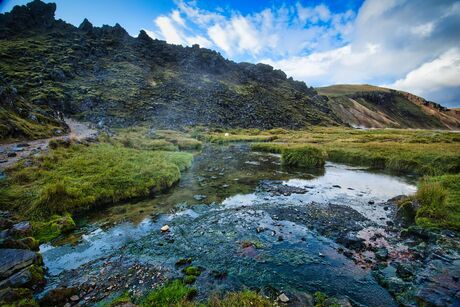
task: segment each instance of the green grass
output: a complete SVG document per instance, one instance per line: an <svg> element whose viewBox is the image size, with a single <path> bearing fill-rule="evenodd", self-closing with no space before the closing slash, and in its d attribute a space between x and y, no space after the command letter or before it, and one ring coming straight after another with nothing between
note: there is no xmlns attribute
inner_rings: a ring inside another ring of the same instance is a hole
<svg viewBox="0 0 460 307"><path fill-rule="evenodd" d="M213 307L234 307L238 306L245 307L266 307L277 306L270 300L253 291L247 290L239 292L231 292L227 294L224 298L220 298L217 296L211 297L208 303L208 306Z"/></svg>
<svg viewBox="0 0 460 307"><path fill-rule="evenodd" d="M417 212L416 217L416 224L427 227L446 228L454 229L460 231L460 174L454 175L447 175L432 177L428 177L421 180L418 190L415 196L420 203L421 207Z"/></svg>
<svg viewBox="0 0 460 307"><path fill-rule="evenodd" d="M331 128L316 127L308 130L274 132L253 130L251 134L246 131L248 137L275 137L276 142L251 143L252 150L282 154L283 159L287 160L286 152L291 152L289 160L294 162L310 155L298 153L305 146L321 149L326 153L326 159L333 162L370 167L374 169L385 170L395 174L411 174L419 176L429 176L420 182L419 191L415 197L422 205L416 217L417 224L428 227L446 228L460 230L460 178L460 134L446 131L390 129L361 130L335 127ZM213 132L212 137L217 138L223 138L224 132ZM234 132L241 136L241 129ZM239 137L244 140L244 135Z"/></svg>
<svg viewBox="0 0 460 307"><path fill-rule="evenodd" d="M36 158L30 166L20 163L7 171L8 179L1 183L0 198L9 201L6 203L2 202L2 209L15 211L34 219L46 219L55 214L61 215L94 208L106 204L111 204L160 192L170 187L179 180L181 171L190 166L193 154L180 152L152 151L140 150L107 144L98 144L89 146L77 145L72 145L68 148L57 148L48 155Z"/></svg>
<svg viewBox="0 0 460 307"><path fill-rule="evenodd" d="M196 289L187 287L181 280L175 280L166 284L160 288L153 291L146 296L141 302L140 306L144 307L156 306L160 307L179 306L183 306L195 296L197 292Z"/></svg>
<svg viewBox="0 0 460 307"><path fill-rule="evenodd" d="M202 142L192 137L188 134L171 130L151 130L147 127L143 126L137 126L123 129L117 129L115 135L110 142L120 144L126 147L145 150L156 150L175 151L180 150L199 151L202 147Z"/></svg>
<svg viewBox="0 0 460 307"><path fill-rule="evenodd" d="M321 149L316 147L308 146L304 146L297 148L287 148L282 151L281 162L282 160L283 165L308 168L319 168L324 166L326 157L326 153Z"/></svg>

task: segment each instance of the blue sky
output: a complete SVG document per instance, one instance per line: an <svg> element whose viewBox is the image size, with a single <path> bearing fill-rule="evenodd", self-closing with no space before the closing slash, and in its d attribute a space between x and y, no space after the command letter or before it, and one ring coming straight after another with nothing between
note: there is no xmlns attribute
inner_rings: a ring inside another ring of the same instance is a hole
<svg viewBox="0 0 460 307"><path fill-rule="evenodd" d="M264 62L282 70L296 79L305 81L308 85L319 86L340 83L366 83L406 90L449 106L460 106L460 24L460 1L450 0L426 0L422 1L404 0L344 0L340 1L304 0L293 1L269 0L264 1L236 0L232 1L142 0L123 1L119 0L55 0L57 7L56 17L78 26L86 16L95 26L119 23L134 37L142 28L151 36L174 44L189 45L196 43L218 51L225 57L237 61ZM0 11L9 11L14 5L28 3L22 0L1 0Z"/></svg>

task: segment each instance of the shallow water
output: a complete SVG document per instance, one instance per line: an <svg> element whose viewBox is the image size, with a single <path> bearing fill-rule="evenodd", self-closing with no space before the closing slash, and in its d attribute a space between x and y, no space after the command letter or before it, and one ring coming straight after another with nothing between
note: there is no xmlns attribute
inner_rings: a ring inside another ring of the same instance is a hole
<svg viewBox="0 0 460 307"><path fill-rule="evenodd" d="M322 236L298 215L299 222L283 218L283 212L317 212L312 221L321 221L325 212L330 212L331 204L339 205L344 211L330 218L339 220L344 213L350 216L343 226L352 228L356 225L363 227L383 225L388 218L384 202L397 195L414 193L415 187L408 180L366 170L327 162L325 172L295 171L282 168L277 155L250 152L246 145L226 146L212 146L205 148L202 154L196 157L192 168L184 174L180 184L170 192L150 200L134 204L123 204L92 216L90 224L76 245L66 244L59 246L42 245L41 251L50 276L47 290L60 283L67 270L75 270L73 277L75 282L85 278L88 269L84 265L96 259L117 255L149 265L160 265L167 269L172 276L181 276L180 270L175 267L175 262L181 257L192 257L194 265L202 267L204 271L196 283L202 298L211 291L240 289L245 287L261 289L274 289L294 295L303 291L324 291L331 295L348 296L352 301L366 305L396 305L386 290L379 286L368 271L336 251L338 245L327 237ZM166 223L172 228L168 234L162 234L159 229Z"/></svg>

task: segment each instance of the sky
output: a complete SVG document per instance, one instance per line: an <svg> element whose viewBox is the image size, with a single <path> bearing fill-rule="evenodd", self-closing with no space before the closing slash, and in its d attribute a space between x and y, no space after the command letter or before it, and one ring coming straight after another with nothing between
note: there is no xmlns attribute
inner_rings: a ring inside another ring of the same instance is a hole
<svg viewBox="0 0 460 307"><path fill-rule="evenodd" d="M216 0L130 0L54 0L57 4L56 17L78 26L86 16L95 26L121 24L133 37L143 28L151 37L186 46L195 44L218 51L226 58L239 62L265 63L282 70L295 79L304 81L310 86L323 86L340 83L367 84L379 85L411 92L450 107L460 107L460 0L343 0L339 1L311 0L282 1L278 0L234 0L230 1ZM28 3L23 0L0 0L0 12L10 11L14 5Z"/></svg>

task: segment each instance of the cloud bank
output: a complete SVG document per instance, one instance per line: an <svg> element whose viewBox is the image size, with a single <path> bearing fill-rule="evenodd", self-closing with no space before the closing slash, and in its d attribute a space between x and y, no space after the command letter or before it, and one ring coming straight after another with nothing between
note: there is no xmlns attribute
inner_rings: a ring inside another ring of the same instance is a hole
<svg viewBox="0 0 460 307"><path fill-rule="evenodd" d="M207 10L200 8L199 2L179 2L174 10L155 19L151 29L145 29L150 36L175 44L190 45L195 44L217 50L227 57L237 61L262 62L283 70L290 76L314 86L319 86L340 83L366 83L386 86L411 92L450 106L460 106L460 30L460 2L452 0L426 0L422 2L407 0L366 0L358 10L334 11L325 3L313 6L306 6L300 3L271 7L245 15L237 11Z"/></svg>

